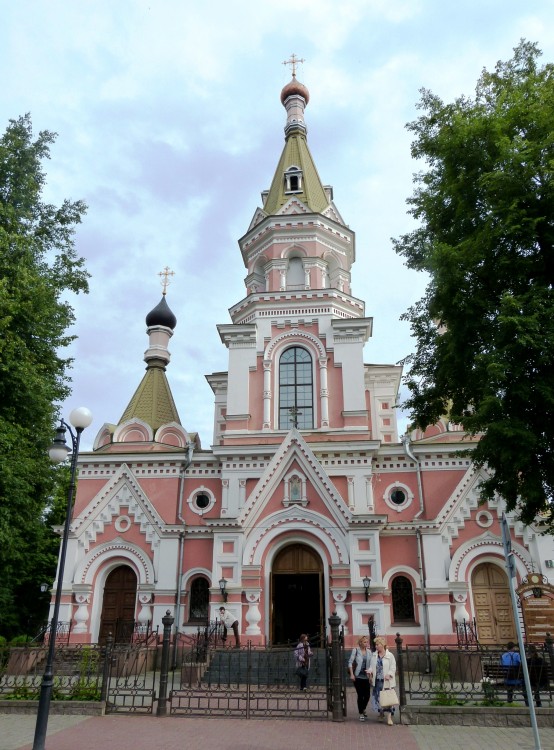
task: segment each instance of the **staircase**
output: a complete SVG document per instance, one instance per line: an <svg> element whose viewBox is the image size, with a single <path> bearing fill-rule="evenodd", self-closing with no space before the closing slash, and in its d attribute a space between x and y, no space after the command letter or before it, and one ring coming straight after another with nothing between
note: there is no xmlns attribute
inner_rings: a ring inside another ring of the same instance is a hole
<svg viewBox="0 0 554 750"><path fill-rule="evenodd" d="M295 674L296 666L294 655L292 649L265 649L261 650L249 649L222 648L213 651L213 657L207 670L203 673L201 681L204 685L217 684L239 684L297 686L299 679ZM313 649L308 680L308 685L327 685L326 649Z"/></svg>

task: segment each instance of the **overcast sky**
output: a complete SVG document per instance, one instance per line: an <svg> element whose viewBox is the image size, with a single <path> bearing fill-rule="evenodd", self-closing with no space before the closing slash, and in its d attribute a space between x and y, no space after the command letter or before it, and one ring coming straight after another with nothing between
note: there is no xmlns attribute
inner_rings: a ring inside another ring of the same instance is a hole
<svg viewBox="0 0 554 750"><path fill-rule="evenodd" d="M48 167L48 200L83 199L90 206L75 240L91 275L89 294L72 299L76 314L72 396L61 410L66 419L74 406L88 405L95 417L92 426L84 433L82 447L89 448L104 422L117 423L142 377L147 340L144 317L161 299L160 271L167 265L175 272L166 300L179 321L169 347L173 356L167 373L183 426L199 434L206 449L212 441L213 396L203 375L227 369L227 349L221 344L215 325L229 322L228 308L245 296L245 272L237 241L247 230L263 190L269 187L283 145L285 112L278 98L291 73L281 62L294 53L306 59L297 76L309 89L311 98L306 113L309 145L324 184L333 184L336 205L356 235L356 260L352 276L352 293L366 301L366 315L374 318L373 336L364 349L366 363L397 363L414 349L408 326L398 317L424 293L425 278L404 268L389 239L412 229L405 201L412 191L412 173L419 168L410 156L410 136L404 124L416 118L420 87L429 89L446 100L472 93L481 70L509 57L521 37L540 44L544 62L554 61L554 2L550 0L231 0L16 0L3 0L0 17L1 131L10 120L30 111L35 132L46 129L59 133Z"/></svg>

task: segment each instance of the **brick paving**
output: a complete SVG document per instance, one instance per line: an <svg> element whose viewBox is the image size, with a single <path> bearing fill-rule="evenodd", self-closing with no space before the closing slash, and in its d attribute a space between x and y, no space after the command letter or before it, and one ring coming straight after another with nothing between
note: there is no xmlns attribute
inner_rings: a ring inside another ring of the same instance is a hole
<svg viewBox="0 0 554 750"><path fill-rule="evenodd" d="M367 750L370 746L406 750L452 750L455 746L469 750L534 750L534 739L530 729L487 727L427 726L382 726L372 717L365 723L360 723L355 715L349 716L344 723L321 721L264 719L256 720L209 718L159 718L147 716L109 716L101 717L50 716L48 727L47 750L152 750L159 747L165 750L195 750L200 747L204 750L338 750ZM0 714L0 750L30 750L34 733L35 717L30 715ZM540 731L542 750L554 750L554 728Z"/></svg>

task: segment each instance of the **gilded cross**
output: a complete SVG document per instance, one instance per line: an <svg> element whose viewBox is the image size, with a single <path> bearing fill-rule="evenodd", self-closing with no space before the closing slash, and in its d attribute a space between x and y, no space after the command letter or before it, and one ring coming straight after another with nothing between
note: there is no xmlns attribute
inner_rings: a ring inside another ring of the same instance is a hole
<svg viewBox="0 0 554 750"><path fill-rule="evenodd" d="M283 61L282 65L290 65L292 69L292 76L296 78L296 71L297 65L305 62L305 59L299 58L293 53L289 60Z"/></svg>
<svg viewBox="0 0 554 750"><path fill-rule="evenodd" d="M162 278L163 295L166 295L167 288L171 282L170 283L169 277L176 274L170 270L167 265L162 271L157 274Z"/></svg>

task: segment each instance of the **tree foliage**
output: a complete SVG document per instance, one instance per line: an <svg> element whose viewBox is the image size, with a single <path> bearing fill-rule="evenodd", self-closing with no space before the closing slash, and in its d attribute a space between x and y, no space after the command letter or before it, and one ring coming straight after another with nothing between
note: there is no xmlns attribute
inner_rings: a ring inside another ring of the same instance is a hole
<svg viewBox="0 0 554 750"><path fill-rule="evenodd" d="M526 524L533 522L539 512L550 528L554 528L553 507L554 459L554 65L539 65L540 51L536 45L522 40L509 61L497 63L494 72L482 71L473 99L462 97L449 104L424 89L419 103L422 115L407 127L415 135L411 155L426 162L428 168L415 176L415 192L409 200L410 212L419 222L417 229L395 241L396 251L405 257L410 267L430 274L425 296L402 316L411 323L417 344L407 379L410 395L407 404L418 426L424 428L446 414L472 434L483 434L472 455L477 465L489 467L491 477L481 486L484 500L498 493Z"/></svg>
<svg viewBox="0 0 554 750"><path fill-rule="evenodd" d="M0 571L0 630L10 632L24 627L29 616L21 613L21 592L36 586L49 572L51 583L55 570L57 545L46 523L46 512L55 494L56 472L50 465L47 449L52 440L57 404L68 396L70 360L61 353L73 338L67 332L74 320L73 310L67 300L67 292L87 292L87 276L83 260L75 255L74 232L86 208L82 202L65 200L59 208L42 200L46 179L42 164L48 157L56 135L45 130L34 139L29 115L10 122L0 141Z"/></svg>

